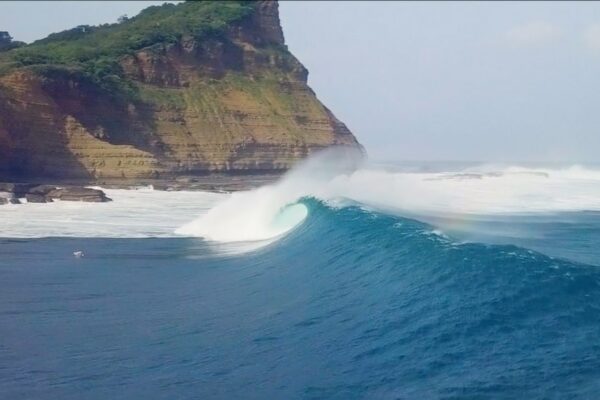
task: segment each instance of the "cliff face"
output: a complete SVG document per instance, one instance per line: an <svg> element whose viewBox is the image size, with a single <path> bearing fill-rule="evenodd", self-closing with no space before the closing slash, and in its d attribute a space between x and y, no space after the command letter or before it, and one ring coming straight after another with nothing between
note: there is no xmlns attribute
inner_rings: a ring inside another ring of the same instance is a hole
<svg viewBox="0 0 600 400"><path fill-rule="evenodd" d="M26 54L28 46L5 53L5 64L10 66L0 77L0 179L33 178L129 179L170 177L175 175L217 172L272 172L285 170L315 150L332 145L360 146L352 134L317 98L307 84L307 70L286 49L279 19L277 2L261 1L254 4L249 12L224 26L218 34L202 36L182 33L173 40L160 40L117 57L118 77L109 76L98 80L76 65L45 62L42 66L30 61L11 66L10 61ZM130 91L123 96L103 83L111 78ZM202 7L183 3L175 7Z"/></svg>

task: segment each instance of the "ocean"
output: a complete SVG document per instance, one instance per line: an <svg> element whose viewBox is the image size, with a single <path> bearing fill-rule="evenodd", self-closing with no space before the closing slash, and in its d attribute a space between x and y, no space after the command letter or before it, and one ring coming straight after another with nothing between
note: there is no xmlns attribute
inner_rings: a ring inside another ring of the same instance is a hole
<svg viewBox="0 0 600 400"><path fill-rule="evenodd" d="M362 165L348 170L331 168L332 160L322 159L307 163L275 185L239 193L166 192L144 187L133 190L105 190L114 202L99 204L69 202L0 206L0 398L13 399L458 399L518 398L535 399L595 399L600 391L600 170L581 166L547 167L483 165L420 167L400 165Z"/></svg>

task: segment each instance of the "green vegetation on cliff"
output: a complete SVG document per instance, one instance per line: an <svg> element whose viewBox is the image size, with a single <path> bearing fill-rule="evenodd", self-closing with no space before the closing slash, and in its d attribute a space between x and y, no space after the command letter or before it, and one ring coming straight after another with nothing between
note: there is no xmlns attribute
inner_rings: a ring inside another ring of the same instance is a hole
<svg viewBox="0 0 600 400"><path fill-rule="evenodd" d="M13 39L8 32L4 31L0 31L0 52L2 52L14 49L25 45L25 43L17 41L13 41Z"/></svg>
<svg viewBox="0 0 600 400"><path fill-rule="evenodd" d="M250 14L253 9L253 3L242 1L212 2L188 1L177 5L168 3L158 6L152 6L145 9L138 15L119 23L96 26L83 25L57 33L7 53L7 59L21 65L44 64L63 64L116 61L119 57L158 43L175 43L185 35L189 35L200 41L207 38L222 35L228 26Z"/></svg>
<svg viewBox="0 0 600 400"><path fill-rule="evenodd" d="M120 58L144 48L159 44L175 43L185 36L189 36L198 41L214 38L222 38L227 28L233 23L251 14L255 6L254 2L240 1L212 2L198 1L188 1L178 4L166 3L160 6L150 6L133 18L124 18L118 23L95 26L83 25L54 34L25 46L21 46L0 54L0 75L20 67L34 66L37 71L43 73L47 70L54 74L60 69L66 68L71 72L76 71L84 74L86 78L111 91L131 94L131 88L123 77L123 72L119 62Z"/></svg>

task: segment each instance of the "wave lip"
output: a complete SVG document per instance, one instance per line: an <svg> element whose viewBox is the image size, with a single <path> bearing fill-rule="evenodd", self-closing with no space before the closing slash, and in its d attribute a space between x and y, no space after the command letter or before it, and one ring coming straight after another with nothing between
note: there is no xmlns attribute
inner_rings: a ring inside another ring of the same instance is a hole
<svg viewBox="0 0 600 400"><path fill-rule="evenodd" d="M178 229L176 234L200 237L215 242L248 242L274 239L289 231L303 220L308 212L299 199L314 197L332 206L341 202L343 208L345 200L391 214L410 216L426 221L448 219L462 225L470 225L472 217L483 216L505 217L591 210L600 210L600 171L575 166L565 169L483 166L439 172L422 172L388 171L364 166L362 157L331 151L326 151L311 157L291 171L278 183L251 191L235 193L199 218Z"/></svg>
<svg viewBox="0 0 600 400"><path fill-rule="evenodd" d="M330 197L322 193L322 189L327 187L330 181L355 171L364 158L361 152L354 150L330 148L323 151L306 160L284 177L279 183L244 192L233 193L227 200L219 204L197 219L176 230L175 234L200 237L208 240L220 242L251 242L262 241L279 237L301 223L308 214L308 208L298 200L310 196L325 198Z"/></svg>
<svg viewBox="0 0 600 400"><path fill-rule="evenodd" d="M201 237L207 240L221 242L254 242L263 241L281 236L302 222L308 216L308 209L304 204L296 202L288 202L277 195L277 191L272 187L265 187L255 191L240 193L235 193L226 201L218 205L199 218L181 227L175 231L176 234L195 237Z"/></svg>

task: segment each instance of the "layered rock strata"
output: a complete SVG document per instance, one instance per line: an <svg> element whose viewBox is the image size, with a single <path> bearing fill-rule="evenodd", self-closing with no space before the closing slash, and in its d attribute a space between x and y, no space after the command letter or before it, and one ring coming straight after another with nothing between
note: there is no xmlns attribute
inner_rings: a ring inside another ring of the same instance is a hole
<svg viewBox="0 0 600 400"><path fill-rule="evenodd" d="M228 26L224 34L203 40L184 35L174 42L157 43L120 57L118 61L123 77L136 92L133 98L115 98L115 94L85 77L78 69L67 66L27 66L9 69L0 76L0 180L79 179L83 181L165 179L183 175L197 175L217 173L276 173L286 170L315 151L330 146L361 147L348 128L321 103L307 84L308 71L286 48L279 18L277 1L258 1L251 13ZM25 50L27 46L6 53Z"/></svg>

